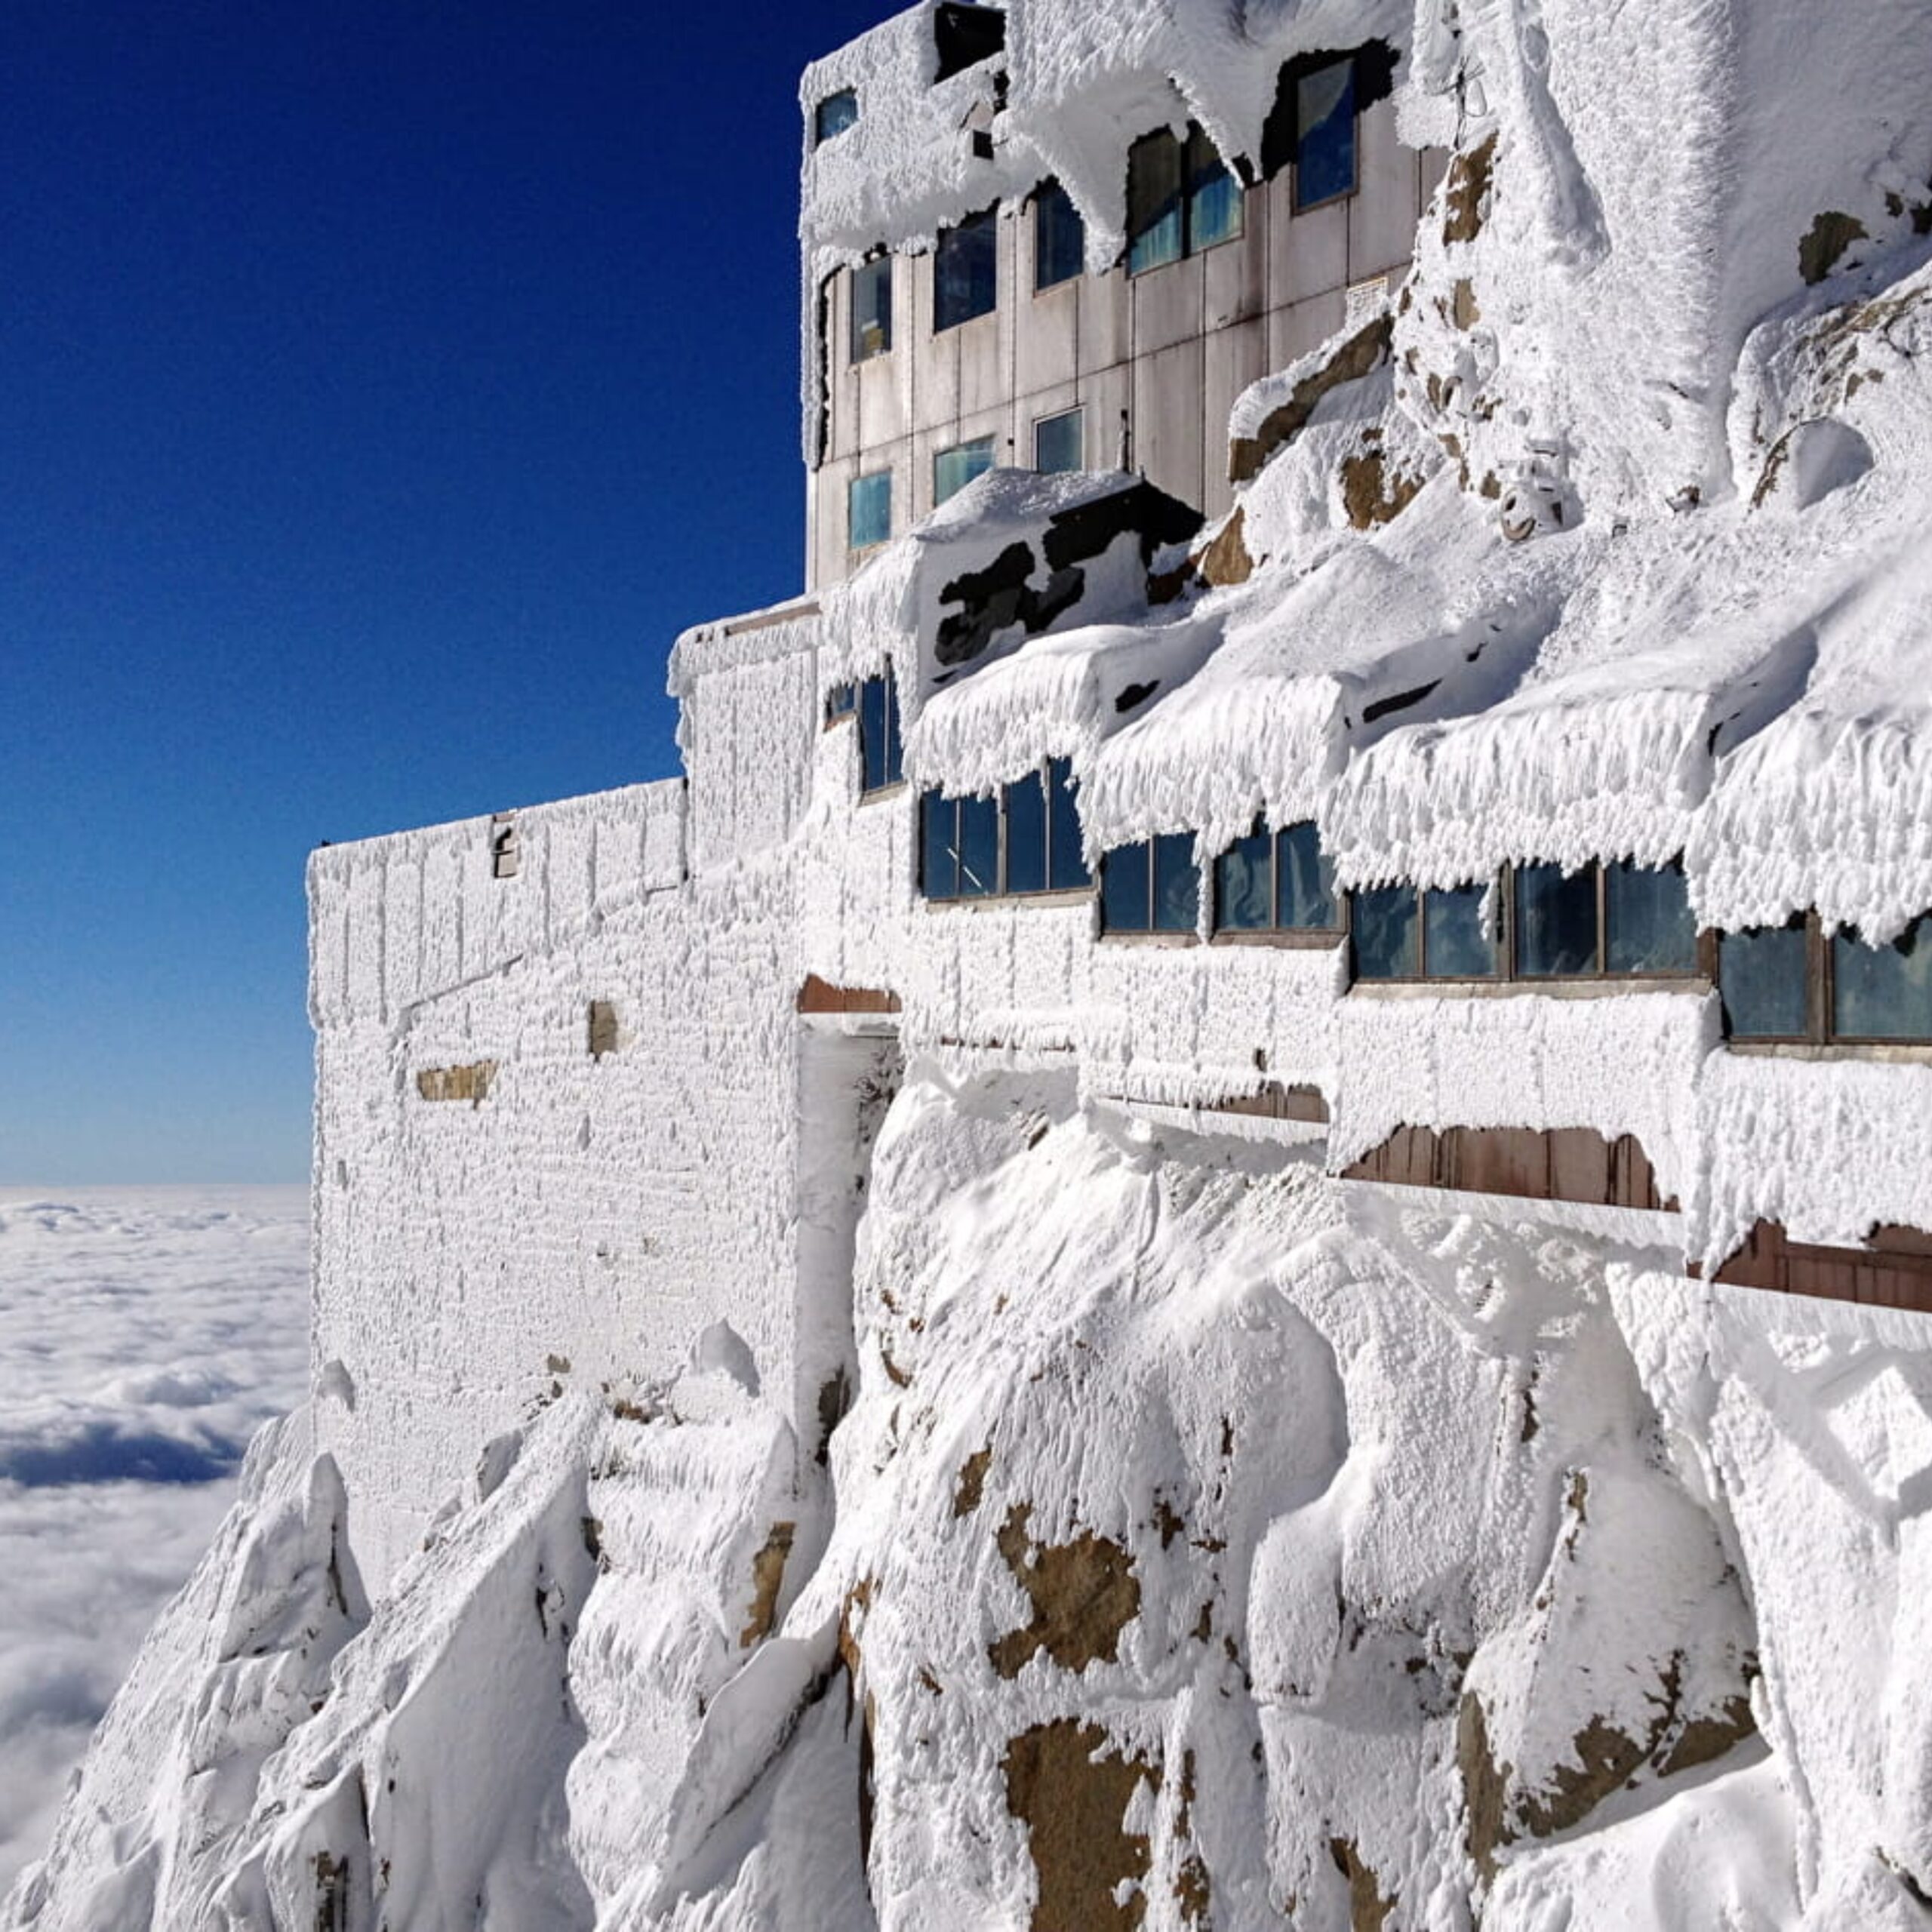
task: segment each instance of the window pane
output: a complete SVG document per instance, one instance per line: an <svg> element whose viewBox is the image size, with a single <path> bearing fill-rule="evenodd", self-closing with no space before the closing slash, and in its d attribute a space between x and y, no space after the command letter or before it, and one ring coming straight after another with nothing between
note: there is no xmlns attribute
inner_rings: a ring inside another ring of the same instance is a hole
<svg viewBox="0 0 1932 1932"><path fill-rule="evenodd" d="M1352 192L1355 184L1354 63L1346 58L1301 76L1297 84L1297 134L1296 208L1303 209Z"/></svg>
<svg viewBox="0 0 1932 1932"><path fill-rule="evenodd" d="M1186 152L1188 199L1186 245L1189 254L1238 237L1243 230L1243 202L1240 184L1223 162L1208 135L1198 126L1190 128Z"/></svg>
<svg viewBox="0 0 1932 1932"><path fill-rule="evenodd" d="M1198 926L1200 876L1193 855L1194 839L1191 832L1158 835L1153 842L1153 923L1156 930L1193 932Z"/></svg>
<svg viewBox="0 0 1932 1932"><path fill-rule="evenodd" d="M1605 946L1607 971L1615 973L1686 973L1695 971L1698 965L1696 928L1681 865L1653 869L1620 861L1604 868L1607 929Z"/></svg>
<svg viewBox="0 0 1932 1932"><path fill-rule="evenodd" d="M1103 856L1101 873L1102 930L1116 931L1145 931L1152 924L1149 892L1149 851L1145 841L1111 849Z"/></svg>
<svg viewBox="0 0 1932 1932"><path fill-rule="evenodd" d="M1091 884L1091 875L1084 856L1069 759L1059 758L1048 761L1050 847L1050 886L1055 890L1082 889Z"/></svg>
<svg viewBox="0 0 1932 1932"><path fill-rule="evenodd" d="M1339 903L1334 891L1332 863L1321 848L1317 826L1310 820L1290 826L1278 835L1277 863L1280 871L1279 924L1291 929L1333 930L1339 925Z"/></svg>
<svg viewBox="0 0 1932 1932"><path fill-rule="evenodd" d="M1482 931L1481 909L1486 894L1484 885L1472 884L1447 889L1431 889L1424 894L1424 957L1426 973L1431 978L1465 978L1494 976L1497 969L1496 942Z"/></svg>
<svg viewBox="0 0 1932 1932"><path fill-rule="evenodd" d="M955 801L934 790L923 794L921 801L921 879L923 890L928 898L950 898L958 895Z"/></svg>
<svg viewBox="0 0 1932 1932"><path fill-rule="evenodd" d="M887 737L885 760L886 783L897 783L903 779L901 721L895 680L889 675L882 680L884 687Z"/></svg>
<svg viewBox="0 0 1932 1932"><path fill-rule="evenodd" d="M1228 848L1217 857L1215 869L1215 924L1217 930L1244 931L1264 929L1273 925L1273 835L1265 829L1259 829Z"/></svg>
<svg viewBox="0 0 1932 1932"><path fill-rule="evenodd" d="M847 682L832 686L828 690L826 702L826 716L828 721L849 716L856 710L857 701L857 687L851 683Z"/></svg>
<svg viewBox="0 0 1932 1932"><path fill-rule="evenodd" d="M1048 882L1046 797L1042 776L1037 771L1007 786L1005 792L1006 832L1007 838L1005 891L1011 894L1044 891Z"/></svg>
<svg viewBox="0 0 1932 1932"><path fill-rule="evenodd" d="M897 708L892 681L888 678L872 678L861 684L860 695L860 725L861 746L861 791L871 792L897 782L900 776L897 754Z"/></svg>
<svg viewBox="0 0 1932 1932"><path fill-rule="evenodd" d="M1804 1038L1808 1031L1806 988L1806 934L1801 926L1746 930L1721 934L1719 943L1719 974L1724 1012L1731 1034L1740 1038Z"/></svg>
<svg viewBox="0 0 1932 1932"><path fill-rule="evenodd" d="M971 481L993 466L993 438L987 435L936 454L934 460L934 492L935 507L946 502Z"/></svg>
<svg viewBox="0 0 1932 1932"><path fill-rule="evenodd" d="M824 143L854 125L858 117L858 105L855 91L843 90L826 97L817 104L814 118L815 144Z"/></svg>
<svg viewBox="0 0 1932 1932"><path fill-rule="evenodd" d="M1135 142L1128 152L1128 271L1131 275L1180 259L1182 251L1181 148L1172 134L1163 129Z"/></svg>
<svg viewBox="0 0 1932 1932"><path fill-rule="evenodd" d="M1066 190L1057 180L1050 180L1038 190L1035 198L1035 288L1041 291L1077 277L1084 269L1084 223Z"/></svg>
<svg viewBox="0 0 1932 1932"><path fill-rule="evenodd" d="M1518 972L1529 977L1593 973L1597 968L1596 875L1592 866L1566 876L1558 865L1519 865L1515 872L1516 963Z"/></svg>
<svg viewBox="0 0 1932 1932"><path fill-rule="evenodd" d="M989 209L969 217L955 228L940 229L934 262L934 331L940 331L994 309L997 297L997 248L996 211Z"/></svg>
<svg viewBox="0 0 1932 1932"><path fill-rule="evenodd" d="M958 845L961 897L988 896L998 891L998 811L995 798L961 798L958 806Z"/></svg>
<svg viewBox="0 0 1932 1932"><path fill-rule="evenodd" d="M1077 409L1038 420L1035 426L1035 469L1041 473L1056 473L1076 471L1084 468L1084 411Z"/></svg>
<svg viewBox="0 0 1932 1932"><path fill-rule="evenodd" d="M863 549L886 541L891 535L891 475L888 470L854 478L848 488L848 545L854 549Z"/></svg>
<svg viewBox="0 0 1932 1932"><path fill-rule="evenodd" d="M1352 933L1356 977L1364 980L1414 977L1420 971L1418 897L1414 888L1398 884L1358 891L1352 897Z"/></svg>
<svg viewBox="0 0 1932 1932"><path fill-rule="evenodd" d="M891 346L893 258L889 254L862 265L851 272L851 360L856 364L889 351Z"/></svg>
<svg viewBox="0 0 1932 1932"><path fill-rule="evenodd" d="M1932 915L1922 915L1896 940L1876 948L1863 944L1854 934L1841 932L1833 937L1834 1032L1856 1038L1932 1040Z"/></svg>

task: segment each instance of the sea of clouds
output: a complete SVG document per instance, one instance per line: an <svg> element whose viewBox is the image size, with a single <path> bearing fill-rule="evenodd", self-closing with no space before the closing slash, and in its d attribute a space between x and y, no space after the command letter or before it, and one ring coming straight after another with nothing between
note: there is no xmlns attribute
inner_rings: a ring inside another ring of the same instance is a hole
<svg viewBox="0 0 1932 1932"><path fill-rule="evenodd" d="M243 1452L258 1425L300 1401L305 1387L309 1214L303 1187L0 1189L0 1894L21 1866L42 1854L71 1773L152 1618L193 1567L232 1499Z"/></svg>

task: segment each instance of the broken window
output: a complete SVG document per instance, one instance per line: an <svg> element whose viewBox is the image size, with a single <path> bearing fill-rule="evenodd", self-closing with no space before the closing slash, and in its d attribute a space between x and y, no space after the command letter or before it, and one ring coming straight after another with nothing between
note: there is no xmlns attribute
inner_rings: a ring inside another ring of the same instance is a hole
<svg viewBox="0 0 1932 1932"><path fill-rule="evenodd" d="M1079 471L1084 467L1084 411L1077 408L1038 420L1035 425L1035 469L1043 474Z"/></svg>
<svg viewBox="0 0 1932 1932"><path fill-rule="evenodd" d="M852 269L850 360L854 365L889 352L892 345L892 256L884 254Z"/></svg>
<svg viewBox="0 0 1932 1932"><path fill-rule="evenodd" d="M997 210L991 208L967 217L956 226L940 229L934 258L934 330L936 334L994 310L997 300Z"/></svg>
<svg viewBox="0 0 1932 1932"><path fill-rule="evenodd" d="M994 465L994 440L991 435L973 439L936 453L934 460L934 503L937 508Z"/></svg>
<svg viewBox="0 0 1932 1932"><path fill-rule="evenodd" d="M1932 1041L1932 913L1921 915L1894 940L1875 946L1851 928L1827 932L1818 914L1795 915L1784 925L1724 932L1718 940L1718 978L1727 1032L1733 1040L1833 1044Z"/></svg>
<svg viewBox="0 0 1932 1932"><path fill-rule="evenodd" d="M1001 8L961 3L961 0L940 0L934 13L934 29L937 61L935 84L1002 52L1005 45L1005 15Z"/></svg>
<svg viewBox="0 0 1932 1932"><path fill-rule="evenodd" d="M921 801L921 890L928 898L940 900L992 896L1024 897L1087 889L1093 882L1084 857L1069 760L1057 758L1001 788L995 798L954 798L936 789L924 794Z"/></svg>
<svg viewBox="0 0 1932 1932"><path fill-rule="evenodd" d="M1243 232L1242 189L1203 129L1190 122L1184 143L1164 128L1136 140L1128 151L1128 273L1135 275L1235 238Z"/></svg>
<svg viewBox="0 0 1932 1932"><path fill-rule="evenodd" d="M1192 934L1198 925L1200 884L1192 833L1180 832L1115 848L1103 854L1100 878L1102 933L1156 932Z"/></svg>
<svg viewBox="0 0 1932 1932"><path fill-rule="evenodd" d="M1215 865L1214 929L1218 932L1269 931L1337 932L1341 924L1340 903L1334 890L1331 863L1321 849L1317 829L1311 821L1298 822L1277 833L1259 820L1252 832L1219 855Z"/></svg>
<svg viewBox="0 0 1932 1932"><path fill-rule="evenodd" d="M1083 219L1063 186L1056 180L1048 180L1036 192L1034 197L1035 232L1035 288L1038 292L1081 275L1084 266L1085 234Z"/></svg>
<svg viewBox="0 0 1932 1932"><path fill-rule="evenodd" d="M886 542L891 534L891 472L882 471L854 478L848 486L848 546L855 551Z"/></svg>
<svg viewBox="0 0 1932 1932"><path fill-rule="evenodd" d="M826 695L824 722L828 725L849 719L856 715L858 700L857 685L848 681L835 685L829 688Z"/></svg>
<svg viewBox="0 0 1932 1932"><path fill-rule="evenodd" d="M814 116L814 145L820 145L846 131L857 122L859 112L857 94L853 89L843 89L825 97L817 104Z"/></svg>
<svg viewBox="0 0 1932 1932"><path fill-rule="evenodd" d="M862 795L883 790L901 783L903 774L900 712L894 678L889 672L864 680L859 687L858 701Z"/></svg>

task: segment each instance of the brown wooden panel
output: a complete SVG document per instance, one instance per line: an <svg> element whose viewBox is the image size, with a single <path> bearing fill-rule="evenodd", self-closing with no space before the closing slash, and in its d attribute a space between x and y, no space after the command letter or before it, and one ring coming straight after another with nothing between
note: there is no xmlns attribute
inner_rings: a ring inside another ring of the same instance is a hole
<svg viewBox="0 0 1932 1932"><path fill-rule="evenodd" d="M1660 1199L1651 1163L1635 1137L1624 1135L1613 1144L1592 1129L1448 1128L1438 1135L1428 1129L1405 1126L1343 1171L1343 1177L1537 1199L1554 1199L1654 1210L1677 1204Z"/></svg>
<svg viewBox="0 0 1932 1932"><path fill-rule="evenodd" d="M796 998L796 1011L801 1014L897 1014L901 1011L901 1001L896 993L886 990L835 986L814 974L808 975Z"/></svg>
<svg viewBox="0 0 1932 1932"><path fill-rule="evenodd" d="M1875 1232L1872 1244L1857 1248L1791 1242L1779 1223L1760 1221L1715 1275L1721 1282L1921 1312L1932 1312L1932 1238L1920 1230L1887 1226Z"/></svg>
<svg viewBox="0 0 1932 1932"><path fill-rule="evenodd" d="M1551 1152L1547 1135L1536 1131L1518 1128L1477 1130L1459 1128L1449 1130L1444 1137L1454 1177L1447 1184L1465 1191L1540 1199L1551 1198ZM1607 1160L1599 1163L1598 1197L1607 1183Z"/></svg>
<svg viewBox="0 0 1932 1932"><path fill-rule="evenodd" d="M1896 1224L1879 1224L1867 1237L1866 1245L1875 1251L1890 1254L1919 1256L1932 1262L1932 1232Z"/></svg>
<svg viewBox="0 0 1932 1932"><path fill-rule="evenodd" d="M1205 1104L1208 1110L1263 1118L1324 1124L1330 1119L1328 1107L1319 1090L1311 1085L1285 1086L1279 1081L1269 1081L1256 1094L1219 1098Z"/></svg>

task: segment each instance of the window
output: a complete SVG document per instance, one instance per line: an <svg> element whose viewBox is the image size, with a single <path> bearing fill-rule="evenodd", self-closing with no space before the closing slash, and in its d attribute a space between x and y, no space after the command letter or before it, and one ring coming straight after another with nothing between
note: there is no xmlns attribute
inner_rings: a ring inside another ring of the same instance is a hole
<svg viewBox="0 0 1932 1932"><path fill-rule="evenodd" d="M1041 473L1056 473L1081 470L1084 466L1084 412L1078 408L1037 420L1035 425L1035 469Z"/></svg>
<svg viewBox="0 0 1932 1932"><path fill-rule="evenodd" d="M517 876L520 863L518 835L512 814L493 814L490 842L493 877L499 880Z"/></svg>
<svg viewBox="0 0 1932 1932"><path fill-rule="evenodd" d="M854 478L848 486L848 546L854 550L866 549L888 540L891 531L891 472L883 471Z"/></svg>
<svg viewBox="0 0 1932 1932"><path fill-rule="evenodd" d="M1128 272L1134 275L1232 239L1243 232L1242 190L1203 130L1191 123L1184 143L1164 129L1134 142L1128 156Z"/></svg>
<svg viewBox="0 0 1932 1932"><path fill-rule="evenodd" d="M814 146L820 145L840 134L855 124L858 118L858 103L856 91L850 89L837 91L819 101L814 112Z"/></svg>
<svg viewBox="0 0 1932 1932"><path fill-rule="evenodd" d="M1103 856L1100 885L1101 920L1103 933L1158 932L1192 934L1198 926L1200 882L1192 833L1181 832L1114 848Z"/></svg>
<svg viewBox="0 0 1932 1932"><path fill-rule="evenodd" d="M864 680L859 687L858 704L862 795L879 792L900 783L903 775L900 712L894 678L889 673Z"/></svg>
<svg viewBox="0 0 1932 1932"><path fill-rule="evenodd" d="M852 271L850 360L855 365L889 352L892 345L892 257L888 254L866 263Z"/></svg>
<svg viewBox="0 0 1932 1932"><path fill-rule="evenodd" d="M996 798L952 798L937 790L926 792L921 801L921 885L926 897L937 900L1000 895L1017 897L1084 890L1093 882L1084 860L1069 761L1060 758L1002 788Z"/></svg>
<svg viewBox="0 0 1932 1932"><path fill-rule="evenodd" d="M1217 857L1214 873L1214 930L1217 933L1285 931L1338 932L1341 926L1340 904L1333 888L1332 865L1321 850L1315 824L1304 820L1276 833L1262 823Z"/></svg>
<svg viewBox="0 0 1932 1932"><path fill-rule="evenodd" d="M1005 17L1003 8L964 3L964 0L940 0L934 11L934 26L937 60L935 84L1003 51L1005 43Z"/></svg>
<svg viewBox="0 0 1932 1932"><path fill-rule="evenodd" d="M1356 185L1356 91L1355 60L1347 57L1299 73L1295 81L1294 208L1299 211L1354 192Z"/></svg>
<svg viewBox="0 0 1932 1932"><path fill-rule="evenodd" d="M1083 219L1063 186L1056 180L1050 180L1041 186L1034 197L1035 226L1035 288L1041 291L1079 276L1084 270L1085 238Z"/></svg>
<svg viewBox="0 0 1932 1932"><path fill-rule="evenodd" d="M944 503L979 475L993 467L993 438L989 435L937 453L934 459L934 500L935 507Z"/></svg>
<svg viewBox="0 0 1932 1932"><path fill-rule="evenodd" d="M1589 865L1567 874L1557 864L1526 863L1505 866L1497 882L1494 929L1484 932L1481 907L1488 888L1474 884L1425 893L1406 885L1358 891L1351 898L1356 977L1364 980L1500 978L1515 980L1696 975L1701 968L1698 937L1680 863L1654 869L1622 861Z"/></svg>
<svg viewBox="0 0 1932 1932"><path fill-rule="evenodd" d="M858 700L857 686L851 682L844 682L829 687L826 695L824 721L827 726L856 717Z"/></svg>
<svg viewBox="0 0 1932 1932"><path fill-rule="evenodd" d="M994 310L997 299L997 212L991 208L968 217L956 227L940 229L934 261L934 330L936 334Z"/></svg>
<svg viewBox="0 0 1932 1932"><path fill-rule="evenodd" d="M1855 931L1841 929L1827 935L1817 913L1796 915L1785 925L1724 933L1718 942L1718 971L1727 1032L1735 1040L1800 1041L1818 1044L1932 1041L1932 914L1922 915L1892 942L1868 946Z"/></svg>

